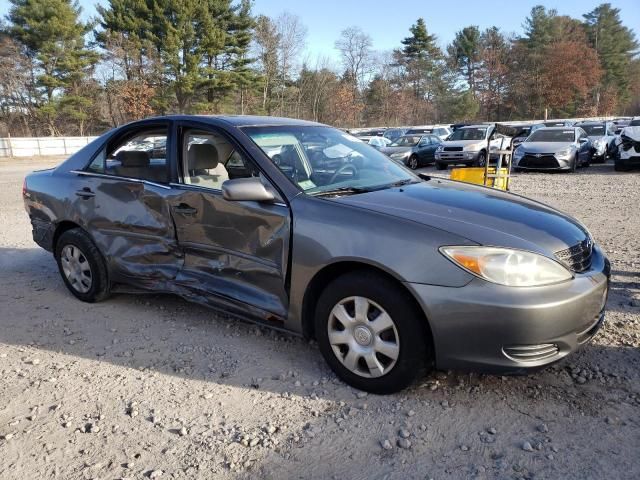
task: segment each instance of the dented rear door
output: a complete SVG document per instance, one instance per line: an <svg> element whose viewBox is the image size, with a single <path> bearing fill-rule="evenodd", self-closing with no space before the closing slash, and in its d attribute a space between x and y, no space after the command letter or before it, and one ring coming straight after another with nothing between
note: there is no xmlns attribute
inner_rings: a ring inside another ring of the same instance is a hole
<svg viewBox="0 0 640 480"><path fill-rule="evenodd" d="M178 247L174 225L170 214L167 196L171 191L167 187L149 184L131 179L92 175L82 177L83 188L94 195L90 197L78 197L76 202L83 218L87 219L87 228L109 264L109 269L114 282L132 283L149 288L163 288L163 284L175 278L182 264L182 253Z"/></svg>

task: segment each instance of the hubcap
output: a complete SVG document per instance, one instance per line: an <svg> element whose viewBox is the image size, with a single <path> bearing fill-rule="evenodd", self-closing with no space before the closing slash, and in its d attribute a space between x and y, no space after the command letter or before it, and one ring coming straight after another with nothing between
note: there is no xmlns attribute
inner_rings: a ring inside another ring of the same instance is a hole
<svg viewBox="0 0 640 480"><path fill-rule="evenodd" d="M328 336L333 352L341 363L352 372L360 376L370 378L383 376L393 368L399 356L399 336L395 324L389 314L380 306L371 300L364 297L355 296L346 298L337 303L330 313L328 325Z"/></svg>
<svg viewBox="0 0 640 480"><path fill-rule="evenodd" d="M92 274L89 262L81 250L76 245L67 245L62 249L61 256L61 263L64 275L71 286L77 291L81 293L88 292L92 284Z"/></svg>

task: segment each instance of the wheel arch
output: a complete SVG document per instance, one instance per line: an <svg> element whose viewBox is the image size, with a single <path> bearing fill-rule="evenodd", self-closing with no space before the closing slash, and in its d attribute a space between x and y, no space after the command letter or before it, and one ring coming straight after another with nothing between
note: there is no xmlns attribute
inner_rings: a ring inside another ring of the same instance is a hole
<svg viewBox="0 0 640 480"><path fill-rule="evenodd" d="M394 283L406 294L412 305L422 317L423 335L430 343L432 358L436 358L432 329L426 314L412 291L406 287L398 277L378 266L355 260L341 260L325 266L315 274L307 286L303 299L302 312L302 332L305 338L315 338L314 319L316 306L320 296L325 287L333 280L347 273L359 272L382 276Z"/></svg>
<svg viewBox="0 0 640 480"><path fill-rule="evenodd" d="M52 238L52 242L51 246L53 251L55 252L57 243L61 235L67 231L78 228L84 231L88 234L80 225L72 221L65 220L59 222L56 224Z"/></svg>

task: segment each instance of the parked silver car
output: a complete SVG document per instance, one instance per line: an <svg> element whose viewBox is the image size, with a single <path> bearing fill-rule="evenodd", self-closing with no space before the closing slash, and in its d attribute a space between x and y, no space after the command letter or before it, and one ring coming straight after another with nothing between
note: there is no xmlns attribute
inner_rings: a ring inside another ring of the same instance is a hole
<svg viewBox="0 0 640 480"><path fill-rule="evenodd" d="M536 130L519 147L514 150L512 167L516 171L525 169L542 170L561 170L574 171L580 167L586 167L590 165L592 157L592 143L584 129L577 127L547 127Z"/></svg>
<svg viewBox="0 0 640 480"><path fill-rule="evenodd" d="M615 141L616 137L614 124L610 122L584 121L574 125L583 129L587 134L593 145L593 157L592 161L595 163L604 163L609 155L613 153L616 147Z"/></svg>
<svg viewBox="0 0 640 480"><path fill-rule="evenodd" d="M406 387L429 368L522 372L559 360L592 338L602 325L611 269L603 252L580 222L539 202L479 186L416 175L372 147L339 130L315 123L282 118L170 116L131 123L106 133L55 168L31 173L26 179L22 193L37 244L52 252L64 283L75 298L96 303L116 291L168 292L261 324L315 338L326 361L342 379L360 389L386 394ZM152 148L163 138L165 149Z"/></svg>

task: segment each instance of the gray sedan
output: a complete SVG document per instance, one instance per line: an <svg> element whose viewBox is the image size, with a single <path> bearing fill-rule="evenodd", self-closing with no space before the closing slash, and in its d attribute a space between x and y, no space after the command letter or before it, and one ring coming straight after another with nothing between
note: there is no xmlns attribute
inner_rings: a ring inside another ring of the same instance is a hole
<svg viewBox="0 0 640 480"><path fill-rule="evenodd" d="M574 171L580 167L587 167L591 164L593 152L592 143L587 134L581 127L545 127L537 130L515 149L513 157L513 167L515 171L526 169L541 170L559 170Z"/></svg>
<svg viewBox="0 0 640 480"><path fill-rule="evenodd" d="M381 394L405 388L430 368L478 370L488 372L521 372L539 368L561 359L594 336L603 323L610 268L604 253L580 222L543 204L510 194L468 184L417 175L344 132L315 123L279 118L169 116L132 123L104 134L57 167L28 174L22 192L36 243L53 253L63 281L74 296L85 302L102 301L113 292L168 292L254 322L317 339L321 353L336 374L355 387Z"/></svg>

